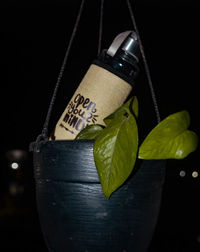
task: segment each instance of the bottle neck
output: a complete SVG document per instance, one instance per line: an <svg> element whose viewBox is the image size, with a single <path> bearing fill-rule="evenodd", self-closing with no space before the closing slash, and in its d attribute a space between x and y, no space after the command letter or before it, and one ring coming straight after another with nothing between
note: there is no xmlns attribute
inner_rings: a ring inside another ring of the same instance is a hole
<svg viewBox="0 0 200 252"><path fill-rule="evenodd" d="M99 58L99 60L107 65L108 65L116 71L134 80L135 78L138 74L139 70L138 65L138 61L134 58L132 57L122 50L120 50L112 57L106 53L106 50L103 50Z"/></svg>
<svg viewBox="0 0 200 252"><path fill-rule="evenodd" d="M105 55L104 62L106 63L116 70L124 74L128 77L130 77L134 79L137 75L139 71L139 69L137 65L137 61L130 63L125 57L121 57L123 56L118 54L113 57L109 56L110 55ZM125 56L127 56L126 54Z"/></svg>
<svg viewBox="0 0 200 252"><path fill-rule="evenodd" d="M139 69L136 63L134 66L120 58L118 60L117 56L116 58L110 56L106 54L106 51L103 51L101 55L97 58L99 59L94 60L93 63L94 64L105 69L110 72L119 77L128 83L133 87L135 84L135 78L138 73Z"/></svg>

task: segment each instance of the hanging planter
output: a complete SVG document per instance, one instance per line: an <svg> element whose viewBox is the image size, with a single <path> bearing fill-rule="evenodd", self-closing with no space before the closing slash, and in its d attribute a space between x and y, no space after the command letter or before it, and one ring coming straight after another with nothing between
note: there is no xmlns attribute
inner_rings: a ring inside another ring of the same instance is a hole
<svg viewBox="0 0 200 252"><path fill-rule="evenodd" d="M94 141L90 140L77 140L75 141L41 141L33 153L34 159L34 169L36 184L36 193L38 210L41 226L47 246L50 251L105 251L109 252L126 251L146 251L151 241L158 216L160 206L162 190L165 174L165 160L144 161L138 162L134 176L133 175L113 194L109 200L106 199L103 193L94 161L93 154L93 149Z"/></svg>
<svg viewBox="0 0 200 252"><path fill-rule="evenodd" d="M34 171L36 182L36 189L37 203L41 225L49 251L137 251L145 252L150 244L158 217L165 174L165 159L174 158L183 158L196 149L197 145L197 137L195 133L187 129L189 125L189 114L185 111L178 112L166 118L152 130L137 151L137 134L132 123L120 128L123 117L127 123L127 113L134 121L134 112L138 112L136 97L131 104L132 99L126 103L113 114L104 120L108 123L107 128L103 129L96 125L92 125L81 131L77 138L82 140L56 141L42 141L34 145ZM137 152L140 159L151 159L149 160L136 160ZM95 140L83 140L84 138L95 138ZM133 109L128 109L130 104ZM117 137L114 129L117 129ZM117 150L117 156L114 155ZM133 157L129 156L133 153Z"/></svg>
<svg viewBox="0 0 200 252"><path fill-rule="evenodd" d="M76 140L66 140L48 141L48 125L52 109L69 52L82 11L84 0L82 2L70 42L65 56L45 122L42 133L31 147L33 152L34 168L34 175L36 183L36 195L37 205L42 231L49 251L58 252L87 252L127 252L132 251L143 252L147 251L153 235L159 212L163 185L165 177L165 159L172 158L183 158L197 148L197 136L187 129L189 125L189 118L188 113L184 111L170 116L157 125L149 134L142 144L138 147L138 136L136 118L138 114L137 99L129 101L105 119L105 129L98 125L94 125L84 129L78 136ZM148 68L132 11L131 16L138 38L152 95L158 123L161 122ZM127 0L128 6L131 11L130 2ZM109 152L109 163L106 155ZM185 147L185 141L189 143ZM116 146L120 146L120 152ZM115 150L117 154L113 157ZM117 137L114 130L118 133Z"/></svg>

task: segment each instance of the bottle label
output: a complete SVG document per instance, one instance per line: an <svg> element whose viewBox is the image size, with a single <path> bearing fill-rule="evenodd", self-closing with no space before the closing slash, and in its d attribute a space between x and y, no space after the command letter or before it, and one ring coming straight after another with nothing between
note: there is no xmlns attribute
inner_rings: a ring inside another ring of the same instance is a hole
<svg viewBox="0 0 200 252"><path fill-rule="evenodd" d="M103 68L96 65L91 65L88 71L76 91L62 115L57 124L55 130L54 134L55 140L63 139L74 139L76 136L82 129L91 124L99 124L104 125L103 119L115 111L119 107L121 106L129 94L132 88L127 82Z"/></svg>

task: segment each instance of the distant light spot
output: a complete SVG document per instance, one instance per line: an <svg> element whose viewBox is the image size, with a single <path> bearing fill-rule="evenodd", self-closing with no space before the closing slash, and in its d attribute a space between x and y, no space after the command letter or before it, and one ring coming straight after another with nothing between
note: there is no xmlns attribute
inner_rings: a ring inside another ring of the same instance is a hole
<svg viewBox="0 0 200 252"><path fill-rule="evenodd" d="M198 173L197 171L193 171L192 173L192 177L195 178L197 178L199 174Z"/></svg>
<svg viewBox="0 0 200 252"><path fill-rule="evenodd" d="M181 170L179 174L181 178L182 177L185 177L186 173L184 170Z"/></svg>
<svg viewBox="0 0 200 252"><path fill-rule="evenodd" d="M19 164L15 162L14 162L12 163L11 164L11 168L15 170L19 168Z"/></svg>

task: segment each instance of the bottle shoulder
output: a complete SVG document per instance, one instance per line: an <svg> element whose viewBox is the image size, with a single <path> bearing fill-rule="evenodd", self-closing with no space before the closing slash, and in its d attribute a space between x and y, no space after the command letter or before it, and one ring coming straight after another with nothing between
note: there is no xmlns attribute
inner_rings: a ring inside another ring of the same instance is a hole
<svg viewBox="0 0 200 252"><path fill-rule="evenodd" d="M135 77L134 79L132 76L126 74L125 72L113 67L113 66L104 62L100 60L95 60L91 63L105 69L115 75L119 77L125 81L132 86L133 86L135 82L134 81Z"/></svg>

